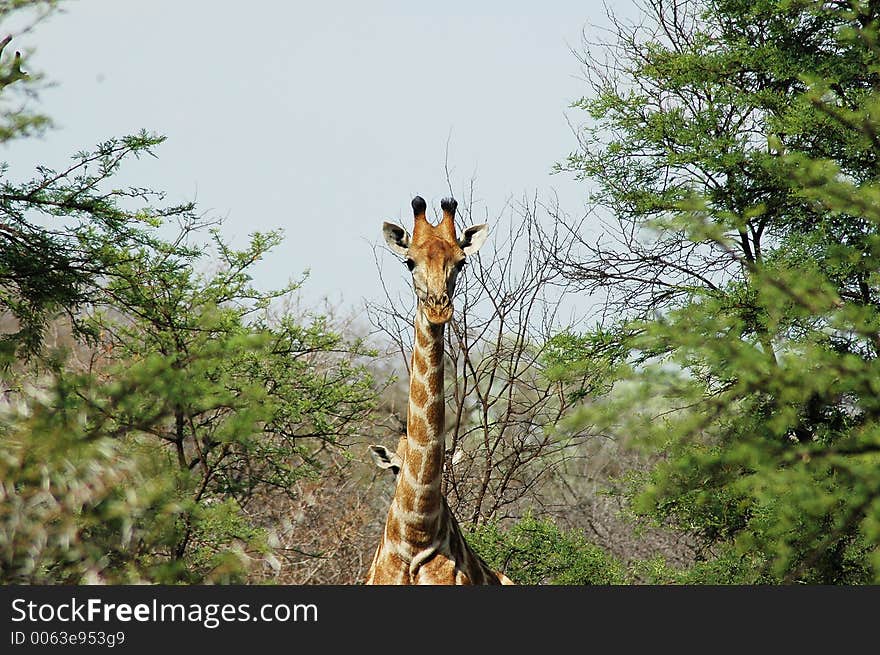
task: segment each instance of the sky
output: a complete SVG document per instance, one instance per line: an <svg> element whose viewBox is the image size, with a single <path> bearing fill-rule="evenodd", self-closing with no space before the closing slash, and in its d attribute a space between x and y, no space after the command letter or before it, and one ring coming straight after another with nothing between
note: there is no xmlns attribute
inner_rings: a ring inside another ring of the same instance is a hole
<svg viewBox="0 0 880 655"><path fill-rule="evenodd" d="M571 125L585 120L570 104L587 92L575 53L582 48L583 36L608 23L600 0L413 3L404 1L334 2L111 0L82 0L62 3L63 10L13 42L13 48L31 51L24 70L41 71L52 85L40 94L38 108L55 120L56 127L39 139L18 140L0 147L0 159L9 161L13 171L29 170L39 162L59 169L72 154L104 140L146 129L168 137L155 154L126 167L123 179L166 192L168 204L196 200L200 211L225 220L221 231L234 245L243 246L250 231L283 228L286 240L253 271L259 288L275 288L310 271L300 296L307 306L323 302L356 311L364 300L381 298L373 247L381 242L381 223L387 219L411 228L410 200L416 193L427 199L430 217L448 191L447 167L453 193L460 196L474 180L477 213L491 222L512 198L557 195L562 209L576 216L583 212L586 189L569 174L551 175L552 166L577 148ZM403 265L388 283L401 290L411 283Z"/></svg>

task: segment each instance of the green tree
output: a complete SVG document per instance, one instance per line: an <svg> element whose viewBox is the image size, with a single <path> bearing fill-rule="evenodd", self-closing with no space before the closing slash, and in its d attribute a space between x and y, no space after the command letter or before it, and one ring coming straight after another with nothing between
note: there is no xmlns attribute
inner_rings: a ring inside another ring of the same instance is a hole
<svg viewBox="0 0 880 655"><path fill-rule="evenodd" d="M76 582L87 578L115 582L241 581L255 561L272 561L269 525L261 523L261 502L291 493L296 479L320 474L320 450L344 447L370 414L375 395L371 379L359 359L369 354L358 343L345 341L319 315L308 321L287 311L270 312L269 302L281 292L262 293L252 288L248 270L277 238L256 236L245 252L223 248L223 263L213 275L197 275L194 262L179 262L162 277L140 277L143 268L133 264L129 276L117 275L107 289L117 305L93 309L83 321L101 333L100 354L87 372L72 371L66 361L57 357L50 373L29 381L4 409L0 439L0 578L7 582Z"/></svg>
<svg viewBox="0 0 880 655"><path fill-rule="evenodd" d="M290 493L295 480L320 473L320 450L344 447L369 415L376 392L363 364L370 351L334 330L328 317L303 312L294 303L299 282L262 292L253 281L253 269L267 252L281 242L281 233L252 234L246 248L237 251L224 241L216 223L198 216L192 203L163 208L162 193L142 188L120 188L114 179L126 159L153 154L164 138L144 133L107 141L62 167L36 166L36 177L20 183L9 179L6 166L0 167L0 310L13 327L0 338L0 363L4 372L0 425L0 579L4 582L241 582L255 561L272 561L270 527L261 521L260 503ZM49 123L22 107L5 114L5 138L25 136ZM0 99L30 80L18 55L0 64ZM50 345L44 337L49 326L64 321L74 329L72 343ZM54 2L0 2L0 21L15 11L54 8Z"/></svg>
<svg viewBox="0 0 880 655"><path fill-rule="evenodd" d="M747 582L861 583L880 579L877 369L880 234L876 201L878 171L878 7L868 2L836 3L718 0L667 3L655 0L644 5L645 19L636 26L615 22L617 39L606 47L610 65L594 53L583 58L592 76L592 95L577 103L592 118L581 134L581 148L559 167L597 183L593 201L614 213L598 242L577 234L584 249L580 259L558 257L556 265L587 291L608 293L608 305L625 318L605 328L630 354L610 398L587 411L591 419L620 435L635 435L666 456L648 475L632 477L630 488L635 512L672 523L703 537L703 557L725 568L727 577L716 569L706 579Z"/></svg>
<svg viewBox="0 0 880 655"><path fill-rule="evenodd" d="M358 342L349 342L331 329L325 316L295 316L289 302L297 284L266 292L254 288L250 270L270 248L281 243L280 233L254 234L248 247L240 251L228 247L215 230L213 240L217 254L212 274L197 273L197 258L171 265L148 261L153 252L130 260L104 288L115 303L106 310L93 312L86 323L100 335L113 378L133 362L157 361L163 371L148 393L135 393L108 418L140 447L164 452L179 482L181 495L194 514L181 513L170 551L174 559L182 559L195 550L209 565L213 558L211 540L224 532L215 516L209 532L198 526L205 509L224 503L223 516L241 519L266 492L288 493L297 479L320 472L318 452L329 446L343 446L369 415L375 395L371 377L358 359L371 354ZM238 530L252 531L255 527L247 521L229 528L239 538ZM145 269L154 273L144 278Z"/></svg>
<svg viewBox="0 0 880 655"><path fill-rule="evenodd" d="M0 366L7 369L17 358L34 356L40 352L46 326L57 313L66 313L78 336L89 336L79 318L78 308L104 299L104 281L115 274L114 268L128 259L130 250L150 249L171 256L187 253L180 243L162 241L153 228L172 219L191 229L200 224L192 203L160 207L164 194L146 188L111 186L111 181L125 161L152 154L165 138L142 131L134 135L106 140L91 150L75 153L70 163L57 168L38 164L34 178L22 181L10 180L8 163L0 163L0 307L16 327L0 334ZM42 133L51 125L49 118L33 110L31 101L39 89L40 75L29 73L20 51L10 57L3 54L13 37L7 36L0 43L0 144ZM29 16L34 24L53 12L56 2L40 0L20 0L0 3L0 25L14 16Z"/></svg>

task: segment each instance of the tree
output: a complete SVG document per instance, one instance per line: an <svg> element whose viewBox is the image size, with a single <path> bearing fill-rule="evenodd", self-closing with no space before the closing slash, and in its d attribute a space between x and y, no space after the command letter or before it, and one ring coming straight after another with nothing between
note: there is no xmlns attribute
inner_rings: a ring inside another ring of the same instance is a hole
<svg viewBox="0 0 880 655"><path fill-rule="evenodd" d="M472 525L523 516L526 507L540 507L550 512L559 501L548 494L547 482L582 452L577 448L592 436L588 429L563 430L555 427L584 394L602 384L597 367L586 368L562 381L550 375L556 364L554 344L565 337L553 335L568 322L559 313L567 295L563 279L548 266L547 249L539 247L539 224L549 210L532 199L511 207L494 220L474 216L473 189L462 197L459 214L464 224L490 222L490 241L464 270L456 286L455 315L447 332L447 427L443 491L454 513L463 523ZM400 357L401 369L409 373L414 308L411 292L395 300L385 285L386 303L370 306L370 316L376 330L391 344L391 351ZM390 427L392 442L405 427L406 397L399 404L386 407L395 418Z"/></svg>
<svg viewBox="0 0 880 655"><path fill-rule="evenodd" d="M46 326L57 313L66 313L77 335L90 337L76 310L90 303L103 301L104 280L114 275L114 267L125 263L130 250L149 249L173 257L188 254L180 242L168 242L158 238L154 228L164 221L178 221L189 231L202 223L191 203L162 207L152 206L163 199L162 193L143 188L112 187L108 184L126 160L151 154L165 138L142 131L138 134L106 140L90 151L76 153L69 164L56 169L40 164L33 179L17 182L8 178L8 164L0 164L0 307L16 327L0 336L0 366L7 368L18 358L29 358L40 353ZM52 124L48 117L33 111L28 101L36 96L40 78L22 70L27 65L19 51L0 63L0 144L42 133ZM30 29L55 9L55 1L24 0L0 4L0 23L15 14L33 16ZM0 43L0 58L13 37L7 35Z"/></svg>
<svg viewBox="0 0 880 655"><path fill-rule="evenodd" d="M587 415L618 435L636 434L667 457L646 476L632 476L630 491L635 512L670 521L702 537L705 557L736 573L726 581L853 583L880 580L876 367L878 351L878 217L875 204L878 163L877 7L872 3L654 0L644 5L645 20L636 26L614 21L616 41L604 47L607 64L595 53L584 58L594 93L578 103L594 120L580 134L581 149L559 167L596 182L595 202L613 213L601 238L589 240L571 224L560 228L580 254L565 248L555 267L586 290L607 292L609 306L625 317L606 326L617 344L630 352L613 394Z"/></svg>
<svg viewBox="0 0 880 655"><path fill-rule="evenodd" d="M244 250L233 249L223 239L217 222L196 214L194 204L156 208L163 194L149 189L114 187L114 178L125 160L153 152L164 138L140 132L74 155L72 164L55 169L42 164L31 181L0 180L0 309L16 328L3 336L4 398L0 428L0 580L7 582L241 582L256 562L279 563L272 553L273 525L264 520L262 502L291 494L298 479L319 474L321 450L345 447L373 407L375 391L363 363L372 352L335 331L326 316L303 311L293 304L298 283L263 292L253 282L253 268L281 239L281 233L253 234ZM73 342L52 345L44 337L49 326L66 320L72 329ZM3 94L22 74L18 56L0 74ZM12 117L15 136L46 123ZM0 18L18 8L53 4L18 2L0 6ZM176 223L177 236L165 237Z"/></svg>
<svg viewBox="0 0 880 655"><path fill-rule="evenodd" d="M274 561L269 544L273 526L262 522L261 501L291 493L297 480L320 473L320 450L344 447L370 413L375 395L371 379L360 361L371 353L330 330L325 317L294 315L290 308L272 307L271 301L288 297L296 285L271 293L254 289L249 270L280 237L256 234L246 251L233 251L214 235L222 264L210 275L196 272L200 258L176 259L150 251L131 252L102 290L113 305L93 305L77 320L102 339L89 360L71 372L68 361L56 358L50 376L39 379L39 388L22 387L16 404L8 408L0 447L4 460L0 542L7 550L0 570L7 581L76 581L84 576L111 581L225 581L241 579L256 558Z"/></svg>
<svg viewBox="0 0 880 655"><path fill-rule="evenodd" d="M219 262L213 274L197 274L194 262L181 262L144 279L142 270L160 271L159 263L137 259L108 284L105 291L115 300L110 312L94 312L87 322L102 335L106 358L122 367L153 359L163 362L162 384L131 398L125 410L112 416L114 424L137 427L133 439L141 446L167 452L173 462L182 496L193 509L193 516L182 512L170 552L173 559L184 559L191 550L209 551L220 527L212 523L213 535L200 534L198 518L206 507L226 503L229 517L251 515L267 494L290 494L297 479L319 473L320 463L315 454L328 447L343 446L369 415L375 397L371 377L357 360L370 354L358 343L349 343L330 329L326 317L294 315L291 307L272 307L272 301L289 300L297 285L263 293L253 286L250 269L271 247L280 243L280 234L253 234L248 248L239 252L225 245L216 231L213 236ZM243 525L266 527L249 518ZM132 437L129 426L123 431Z"/></svg>

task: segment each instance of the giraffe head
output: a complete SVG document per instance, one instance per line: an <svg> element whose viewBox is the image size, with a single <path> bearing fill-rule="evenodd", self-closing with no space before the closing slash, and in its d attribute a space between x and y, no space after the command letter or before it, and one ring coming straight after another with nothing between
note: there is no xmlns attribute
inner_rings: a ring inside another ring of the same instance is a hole
<svg viewBox="0 0 880 655"><path fill-rule="evenodd" d="M460 239L456 236L454 221L457 203L453 198L442 199L441 204L444 218L435 226L429 223L426 217L426 202L417 195L412 201L414 216L414 226L412 237L403 227L386 221L382 226L385 239L392 251L403 257L413 277L413 286L419 302L419 309L432 324L443 324L449 321L453 312L452 298L458 274L464 265L467 257L475 253L484 242L488 233L488 227L485 223L467 228Z"/></svg>

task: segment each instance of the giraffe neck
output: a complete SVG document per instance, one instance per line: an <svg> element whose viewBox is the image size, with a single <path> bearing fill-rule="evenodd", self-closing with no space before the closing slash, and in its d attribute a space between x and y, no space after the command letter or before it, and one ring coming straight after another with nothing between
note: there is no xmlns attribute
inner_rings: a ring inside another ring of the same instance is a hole
<svg viewBox="0 0 880 655"><path fill-rule="evenodd" d="M382 540L378 545L365 582L371 584L513 584L508 578L495 572L470 548L440 490L445 447L444 430L444 327L430 324L419 306L416 311L414 349L412 354L406 443L402 451L402 462L397 476L395 493L389 511Z"/></svg>
<svg viewBox="0 0 880 655"><path fill-rule="evenodd" d="M411 365L407 428L407 444L393 502L402 528L404 541L413 546L425 546L436 541L444 516L444 504L441 492L441 482L444 454L444 415L445 411L444 390L444 326L430 324L419 306L416 311L414 346Z"/></svg>

